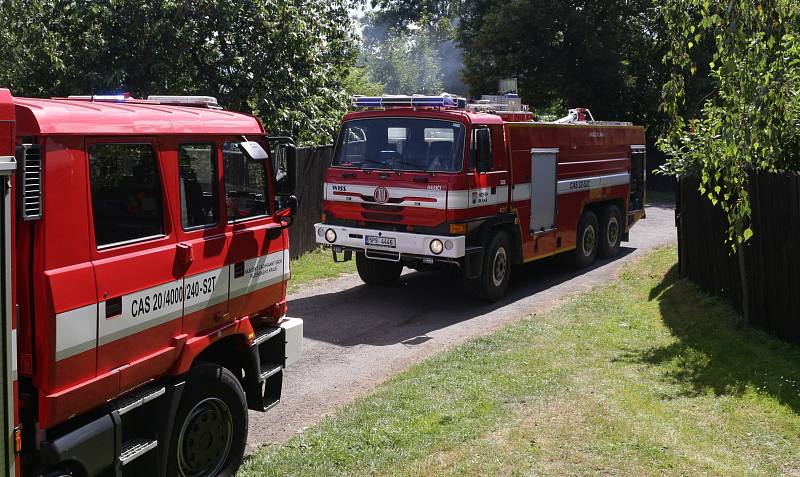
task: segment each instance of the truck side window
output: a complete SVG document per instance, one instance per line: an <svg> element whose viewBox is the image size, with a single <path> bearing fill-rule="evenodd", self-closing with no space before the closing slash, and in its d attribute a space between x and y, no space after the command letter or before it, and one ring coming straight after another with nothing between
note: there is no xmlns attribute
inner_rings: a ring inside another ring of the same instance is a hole
<svg viewBox="0 0 800 477"><path fill-rule="evenodd" d="M477 172L487 172L491 170L493 166L492 155L492 149L491 132L488 127L477 127L473 129L470 154L470 170L477 168Z"/></svg>
<svg viewBox="0 0 800 477"><path fill-rule="evenodd" d="M238 148L236 143L227 142L223 144L223 167L225 187L227 215L229 221L244 219L250 217L263 216L267 214L267 183L265 165L267 161L253 161L246 158Z"/></svg>
<svg viewBox="0 0 800 477"><path fill-rule="evenodd" d="M181 208L181 221L184 229L190 229L218 224L219 210L217 176L217 158L213 145L209 144L189 144L179 146L179 161Z"/></svg>
<svg viewBox="0 0 800 477"><path fill-rule="evenodd" d="M161 180L154 150L151 144L117 144L97 144L91 147L89 155L92 204L96 246L101 247L160 236L164 235Z"/></svg>

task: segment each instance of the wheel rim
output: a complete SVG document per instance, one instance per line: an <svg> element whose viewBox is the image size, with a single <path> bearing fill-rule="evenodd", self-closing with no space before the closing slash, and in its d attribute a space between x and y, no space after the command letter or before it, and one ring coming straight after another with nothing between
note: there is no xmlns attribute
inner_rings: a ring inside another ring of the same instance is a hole
<svg viewBox="0 0 800 477"><path fill-rule="evenodd" d="M582 251L585 257L591 256L594 251L596 244L596 233L595 229L593 225L588 225L585 229L583 234L582 241Z"/></svg>
<svg viewBox="0 0 800 477"><path fill-rule="evenodd" d="M619 237L619 223L616 217L612 216L609 220L607 228L607 239L608 243L611 247L615 247L618 241Z"/></svg>
<svg viewBox="0 0 800 477"><path fill-rule="evenodd" d="M178 460L180 475L186 477L217 476L224 466L231 448L233 433L233 419L228 405L223 401L217 398L207 398L194 406L186 418L180 431L178 446Z"/></svg>
<svg viewBox="0 0 800 477"><path fill-rule="evenodd" d="M493 271L493 282L496 287L500 287L504 283L507 267L507 255L505 250L503 247L499 247L494 258Z"/></svg>

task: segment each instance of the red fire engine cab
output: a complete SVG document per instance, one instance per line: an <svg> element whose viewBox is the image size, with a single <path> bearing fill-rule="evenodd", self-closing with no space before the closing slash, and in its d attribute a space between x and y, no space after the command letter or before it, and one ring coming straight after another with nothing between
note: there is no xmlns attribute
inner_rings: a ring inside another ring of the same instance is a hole
<svg viewBox="0 0 800 477"><path fill-rule="evenodd" d="M290 278L287 228L296 209L294 148L290 140L268 137L256 118L222 110L210 97L160 97L137 101L121 97L74 97L67 99L13 98L8 90L0 89L0 231L0 302L0 352L3 356L0 475L60 476L130 475L193 476L232 475L242 460L248 427L248 410L266 411L280 399L283 368L298 359L302 344L302 320L286 317L286 281Z"/></svg>
<svg viewBox="0 0 800 477"><path fill-rule="evenodd" d="M354 97L354 106L362 110L346 114L336 145L332 165L326 172L322 223L315 225L317 242L333 248L334 260L355 258L359 274L366 284L387 285L396 281L405 265L418 270L448 267L460 268L466 288L489 302L503 297L509 282L511 266L559 254L570 254L578 266L590 265L598 254L606 258L615 256L633 224L645 216L645 141L643 128L628 123L595 121L586 109L571 110L569 116L554 122L541 122L524 109L501 111L489 99L470 106L461 98L443 96L418 96Z"/></svg>

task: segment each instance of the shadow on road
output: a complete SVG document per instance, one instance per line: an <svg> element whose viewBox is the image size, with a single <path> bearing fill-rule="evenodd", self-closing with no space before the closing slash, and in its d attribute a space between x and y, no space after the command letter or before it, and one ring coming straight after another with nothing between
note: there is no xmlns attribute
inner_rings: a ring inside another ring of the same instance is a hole
<svg viewBox="0 0 800 477"><path fill-rule="evenodd" d="M370 345L383 346L401 343L410 347L430 340L429 332L480 316L573 279L590 271L621 259L637 249L623 246L618 256L610 260L598 260L590 267L578 270L572 269L558 257L540 260L514 269L507 297L498 303L488 304L470 296L463 290L458 275L440 272L411 273L401 276L399 283L392 287L371 287L363 284L346 290L290 300L291 316L304 319L304 335L309 338L342 346Z"/></svg>

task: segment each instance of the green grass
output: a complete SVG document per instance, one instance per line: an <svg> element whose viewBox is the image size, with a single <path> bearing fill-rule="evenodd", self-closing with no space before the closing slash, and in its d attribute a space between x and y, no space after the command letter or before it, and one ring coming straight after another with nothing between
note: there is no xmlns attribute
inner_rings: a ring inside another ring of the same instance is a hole
<svg viewBox="0 0 800 477"><path fill-rule="evenodd" d="M288 294L295 293L304 286L316 280L328 278L335 278L344 274L355 272L355 260L342 263L334 263L330 249L319 248L295 259L290 263L292 277L288 285Z"/></svg>
<svg viewBox="0 0 800 477"><path fill-rule="evenodd" d="M281 446L265 447L247 461L239 474L243 476L458 475L800 475L800 350L756 331L736 328L734 311L723 301L704 295L688 282L676 279L675 247L658 250L625 269L617 282L573 298L555 311L530 317L492 334L440 354L392 378L373 393L349 405Z"/></svg>

